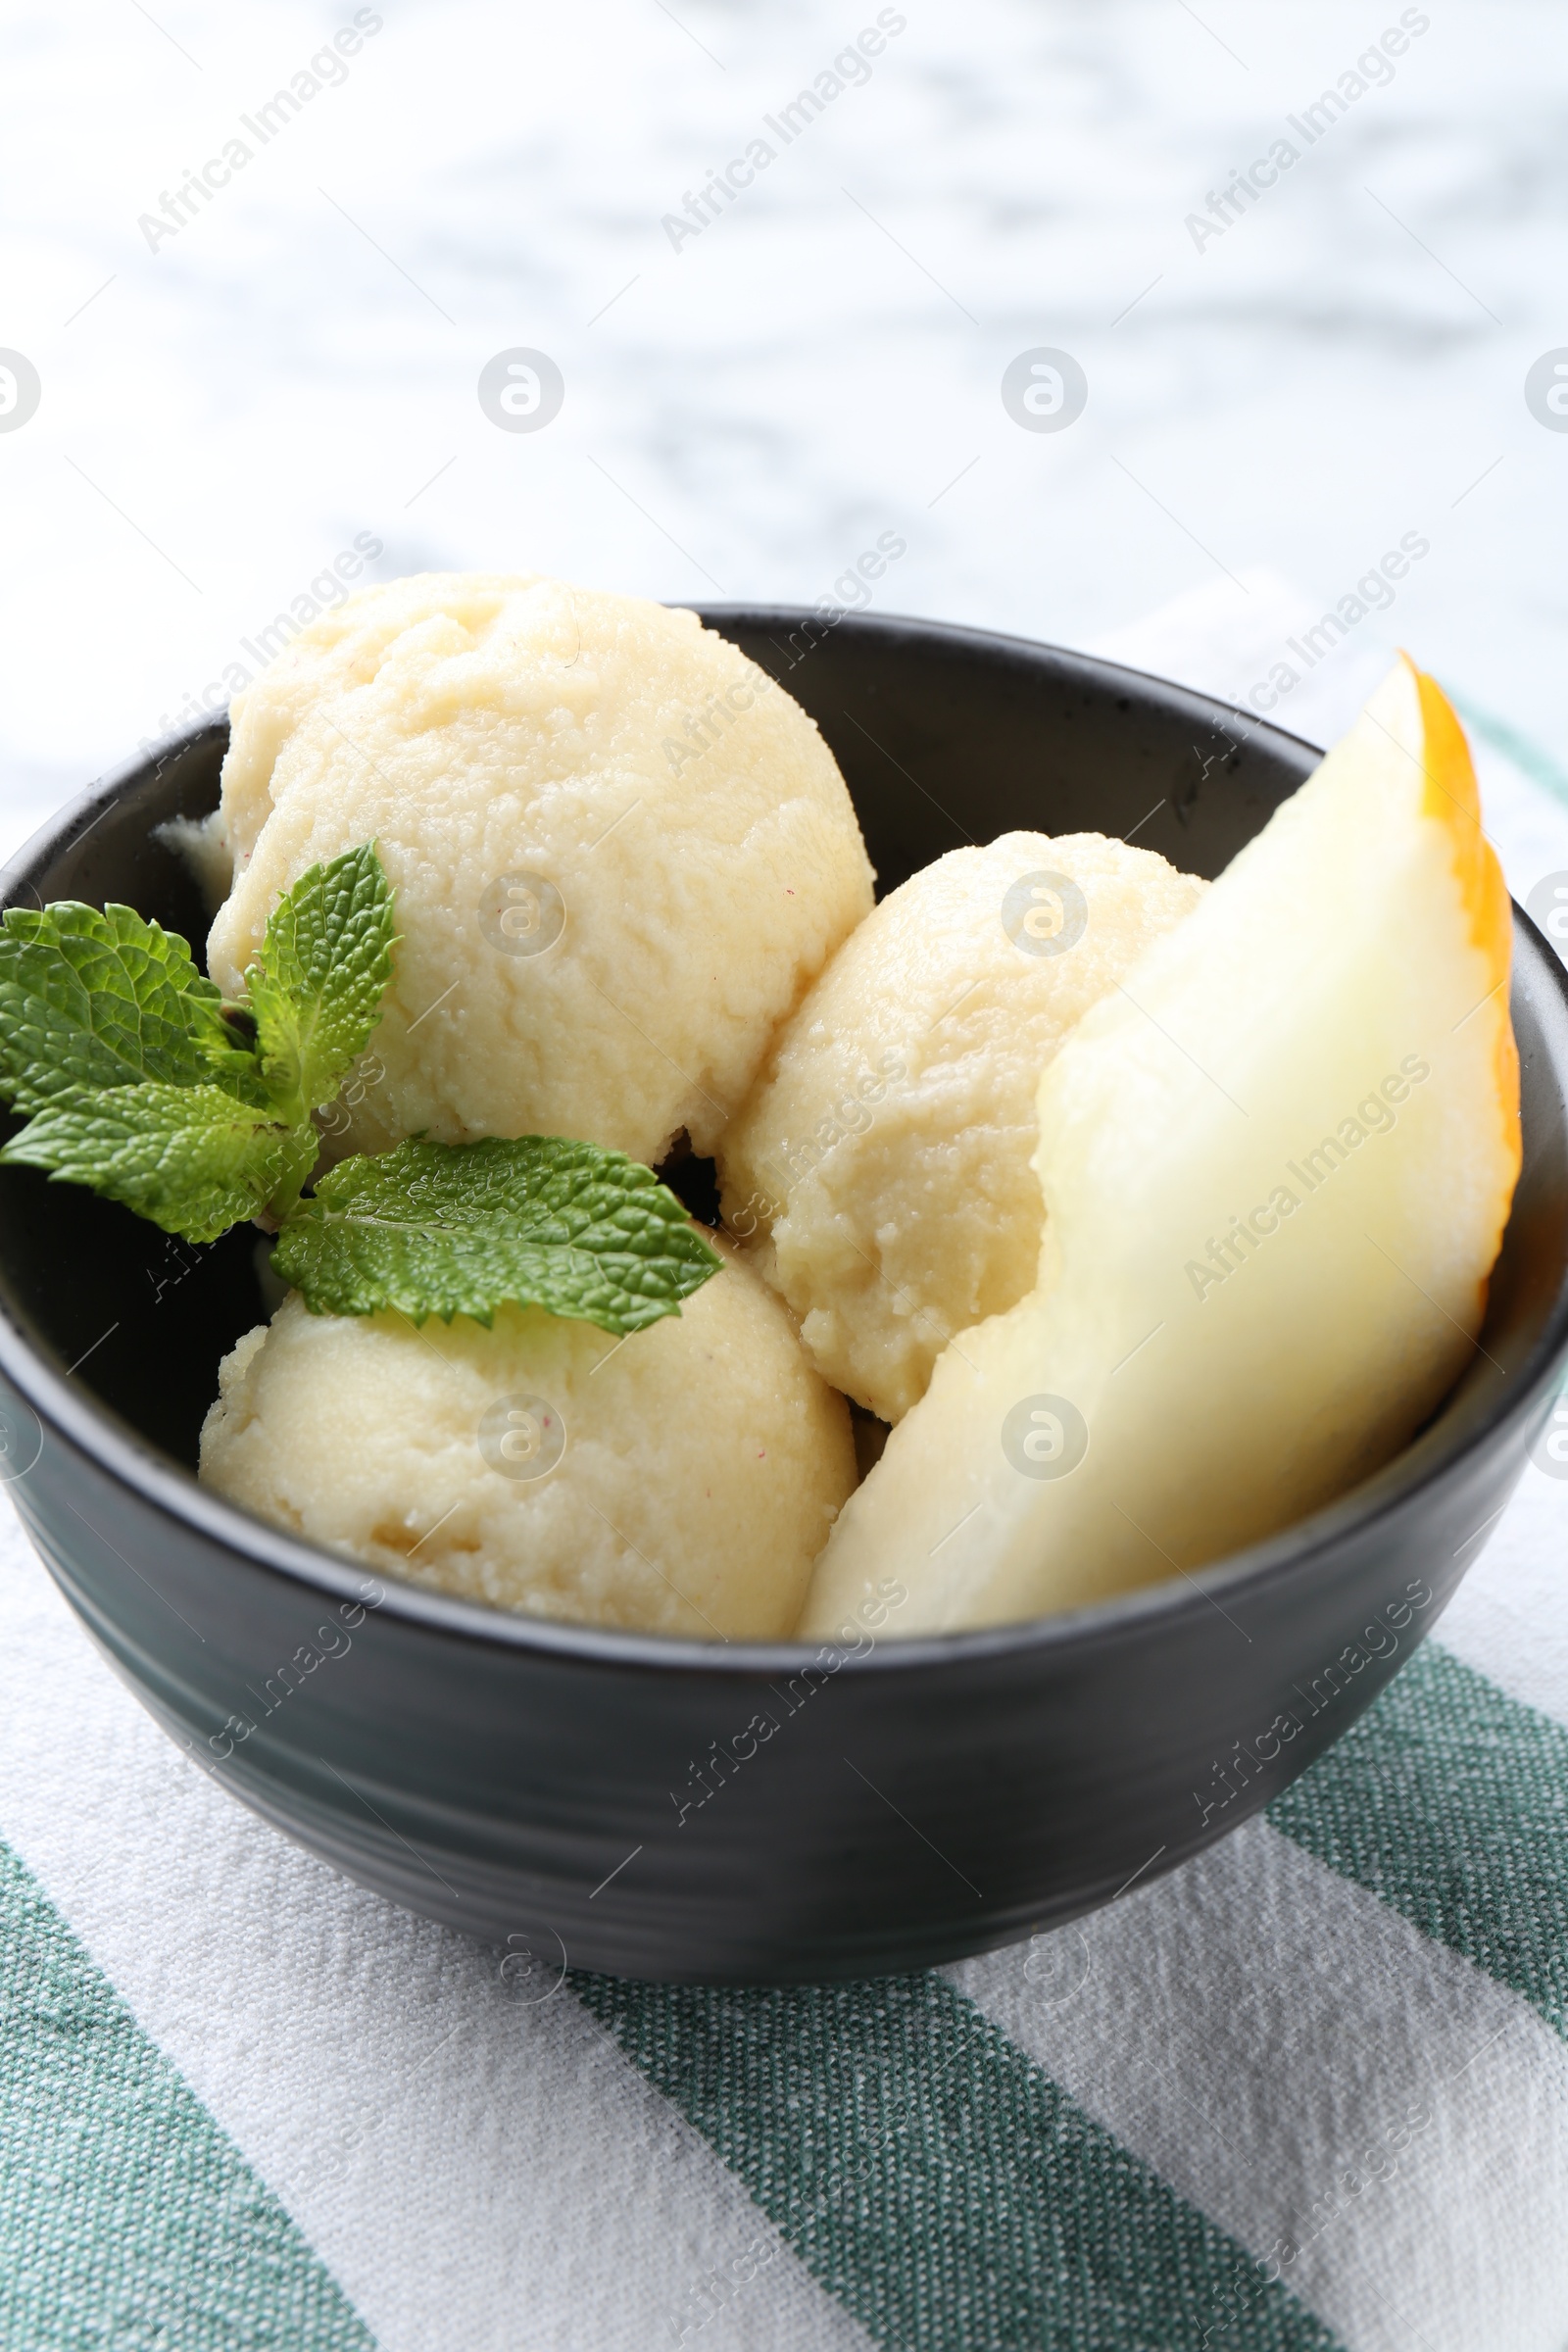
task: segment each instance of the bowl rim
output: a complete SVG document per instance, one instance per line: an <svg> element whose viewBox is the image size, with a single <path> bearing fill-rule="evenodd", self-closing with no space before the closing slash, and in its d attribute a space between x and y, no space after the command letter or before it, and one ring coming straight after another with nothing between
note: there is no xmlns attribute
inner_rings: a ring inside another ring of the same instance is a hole
<svg viewBox="0 0 1568 2352"><path fill-rule="evenodd" d="M381 1590L373 1607L428 1635L624 1673L669 1672L753 1681L807 1670L887 1675L1043 1650L1090 1652L1139 1640L1148 1622L1245 1599L1263 1586L1313 1574L1347 1533L1369 1536L1420 1508L1428 1495L1462 1482L1474 1456L1529 1418L1560 1373L1568 1348L1568 1284L1565 1280L1544 1329L1518 1372L1517 1384L1438 1465L1411 1464L1426 1440L1423 1432L1372 1475L1277 1534L1207 1564L1088 1605L963 1631L905 1636L868 1635L868 1647L837 1642L706 1640L603 1627L493 1608L404 1580L299 1539L215 1494L85 1388L73 1389L23 1329L0 1294L0 1372L26 1404L106 1473L185 1528L251 1566L332 1599L364 1604L368 1581ZM1239 719L1247 741L1260 735L1323 757L1320 748L1262 717L1175 680L1049 641L911 615L851 612L833 626L884 636L908 632L996 651L1050 656L1065 669L1136 682L1145 699L1182 698L1235 741ZM227 724L226 706L171 732L97 778L39 827L0 869L0 909L37 893L23 878L27 869L75 846L130 788ZM801 623L817 617L814 608L728 601L680 604L704 621ZM1536 951L1568 1015L1568 971L1526 913L1511 900L1516 945L1521 931Z"/></svg>

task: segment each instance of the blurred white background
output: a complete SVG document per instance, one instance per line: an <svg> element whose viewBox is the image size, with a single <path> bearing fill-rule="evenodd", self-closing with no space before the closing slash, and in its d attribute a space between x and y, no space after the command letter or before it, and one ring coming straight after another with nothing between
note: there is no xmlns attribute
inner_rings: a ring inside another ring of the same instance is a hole
<svg viewBox="0 0 1568 2352"><path fill-rule="evenodd" d="M37 413L0 435L5 688L0 704L0 829L9 848L69 794L185 713L360 533L382 546L370 576L433 566L547 569L670 599L816 600L885 531L908 545L874 592L881 606L1078 643L1117 641L1137 616L1185 595L1229 649L1207 683L1242 692L1281 654L1274 573L1325 609L1408 532L1431 550L1281 719L1314 735L1354 693L1375 645L1403 641L1456 690L1561 760L1568 751L1562 646L1568 439L1526 406L1526 370L1568 339L1568 18L1547 0L985 0L883 9L884 48L788 145L764 125L880 16L875 0L808 0L769 12L726 0L605 0L573 10L488 0L388 0L358 12L359 49L309 68L357 13L346 1L86 0L67 11L16 0L3 36L0 153L6 230L0 343L37 369ZM1068 430L1022 430L1000 394L1007 363L1040 345L1069 351L1088 377L1088 406ZM484 363L519 345L550 354L565 382L561 414L538 431L498 430L476 396ZM662 220L760 136L776 157L717 219L674 245ZM1282 136L1300 156L1249 211L1200 244L1188 220ZM237 136L251 157L169 234L138 225ZM1311 144L1287 122L1348 75L1368 85ZM304 75L324 85L274 111L266 143L242 122ZM1384 73L1356 62L1403 22L1404 45Z"/></svg>

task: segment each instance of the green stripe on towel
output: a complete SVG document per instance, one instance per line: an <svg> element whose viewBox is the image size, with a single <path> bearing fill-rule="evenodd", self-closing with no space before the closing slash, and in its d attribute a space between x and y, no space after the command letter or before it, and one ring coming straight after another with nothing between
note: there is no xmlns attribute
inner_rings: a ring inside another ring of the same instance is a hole
<svg viewBox="0 0 1568 2352"><path fill-rule="evenodd" d="M279 2205L130 2013L15 1854L0 1844L0 2343L19 2352L126 2352L132 2347L181 2352L373 2352L373 2341L351 2305Z"/></svg>
<svg viewBox="0 0 1568 2352"><path fill-rule="evenodd" d="M1437 1642L1428 1642L1335 1746L1267 1808L1267 1819L1323 1862L1381 1897L1425 1934L1461 1954L1531 2004L1551 2028L1568 2039L1568 1730L1510 1697Z"/></svg>
<svg viewBox="0 0 1568 2352"><path fill-rule="evenodd" d="M1521 772L1559 801L1568 805L1568 774L1546 750L1506 722L1478 708L1466 698L1452 696L1453 703L1470 731L1502 752Z"/></svg>
<svg viewBox="0 0 1568 2352"><path fill-rule="evenodd" d="M710 2142L816 2277L889 2352L1332 2352L1336 2338L1234 2242L1081 2110L941 1976L907 1977L850 1985L758 1990L644 1984L578 1975L575 1990L644 2073ZM766 2271L723 2290L742 2319L748 2298L767 2294ZM704 2316L695 2308L683 2341L697 2341Z"/></svg>

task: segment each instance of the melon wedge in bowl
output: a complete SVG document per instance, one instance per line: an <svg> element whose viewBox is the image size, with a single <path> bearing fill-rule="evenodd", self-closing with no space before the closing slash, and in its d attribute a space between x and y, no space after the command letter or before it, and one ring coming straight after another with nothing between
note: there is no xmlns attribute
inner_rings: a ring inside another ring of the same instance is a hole
<svg viewBox="0 0 1568 2352"><path fill-rule="evenodd" d="M1082 1605L1200 1567L1303 1518L1391 1460L1432 1412L1473 1355L1520 1165L1519 1072L1508 1007L1511 913L1459 723L1435 683L1401 659L1352 729L1184 920L1082 1022L1041 1082L1038 1168L1047 1208L1038 1288L1014 1309L957 1337L841 1518L816 1570L802 1632L835 1635L894 1569L909 1590L900 1635L999 1623Z"/></svg>

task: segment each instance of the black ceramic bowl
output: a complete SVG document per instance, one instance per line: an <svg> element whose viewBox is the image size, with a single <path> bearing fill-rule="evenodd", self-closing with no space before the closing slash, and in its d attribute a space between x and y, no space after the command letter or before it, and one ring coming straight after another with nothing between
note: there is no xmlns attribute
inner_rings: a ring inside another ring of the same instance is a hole
<svg viewBox="0 0 1568 2352"><path fill-rule="evenodd" d="M1568 1340L1568 989L1558 962L1518 913L1512 1007L1523 1066L1524 1168L1492 1297L1483 1353L1419 1440L1384 1473L1307 1523L1207 1571L1090 1611L968 1635L881 1643L866 1654L633 1637L510 1617L404 1585L368 1586L364 1573L230 1507L195 1483L196 1441L222 1352L264 1314L250 1231L193 1250L93 1197L20 1169L0 1171L0 1369L9 1381L4 1464L32 1538L87 1629L157 1719L238 1797L349 1875L406 1906L534 1955L542 1976L569 1963L649 1979L792 1981L914 1969L1000 1944L1102 1903L1133 1877L1165 1871L1260 1807L1352 1722L1436 1618L1521 1471ZM1192 693L1059 650L926 623L852 615L827 633L798 611L718 609L706 617L786 682L821 726L847 776L884 890L951 847L1016 827L1132 833L1184 867L1213 876L1316 763L1310 747ZM214 808L227 726L216 717L105 781L36 838L4 877L5 903L119 898L199 942L206 924L190 879L153 828Z"/></svg>

